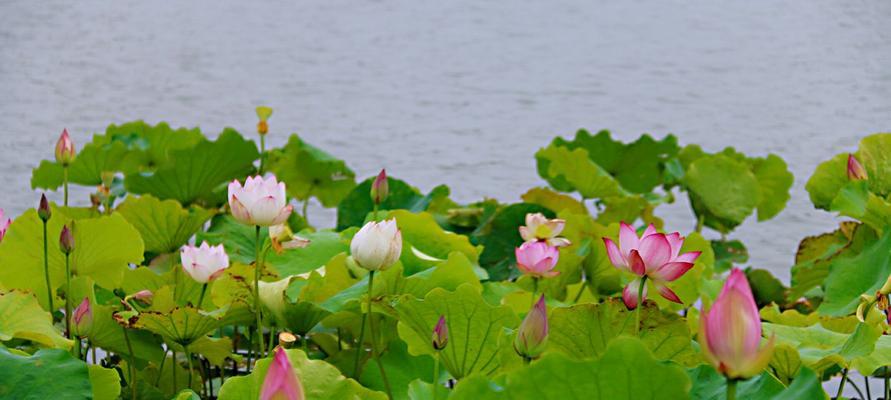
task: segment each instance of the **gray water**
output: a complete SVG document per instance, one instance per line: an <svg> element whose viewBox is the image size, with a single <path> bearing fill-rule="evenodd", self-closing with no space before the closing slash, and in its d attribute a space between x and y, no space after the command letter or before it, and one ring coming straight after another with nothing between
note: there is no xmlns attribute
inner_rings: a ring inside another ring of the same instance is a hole
<svg viewBox="0 0 891 400"><path fill-rule="evenodd" d="M632 140L642 133L678 135L682 143L697 143L714 152L729 144L751 155L780 154L797 177L787 209L776 218L760 224L751 219L731 235L748 243L753 266L770 269L785 279L800 238L832 229L837 221L830 214L813 209L802 186L817 164L837 153L854 150L861 136L891 129L891 1L864 2L819 0L776 2L642 1L518 1L501 4L470 1L372 1L278 2L261 5L243 1L137 2L0 1L0 183L0 206L15 215L36 204L39 195L29 189L30 169L53 154L53 145L62 128L67 126L80 146L108 124L137 119L169 122L175 126L197 126L213 134L230 125L250 136L255 129L254 106L267 103L275 108L269 140L279 146L292 131L343 159L363 178L383 168L427 191L440 182L451 186L453 198L462 203L488 196L515 202L528 187L544 184L536 174L533 153L557 135L571 136L578 127L609 128L622 140ZM658 210L669 228L687 232L695 224L685 201ZM316 207L310 210L315 221L333 226L333 212ZM84 191L74 201L86 204Z"/></svg>

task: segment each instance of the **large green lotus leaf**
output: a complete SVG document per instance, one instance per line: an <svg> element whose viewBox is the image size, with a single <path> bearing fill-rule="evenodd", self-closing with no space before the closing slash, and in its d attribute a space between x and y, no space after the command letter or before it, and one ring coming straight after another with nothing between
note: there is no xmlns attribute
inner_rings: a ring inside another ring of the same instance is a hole
<svg viewBox="0 0 891 400"><path fill-rule="evenodd" d="M826 398L819 379L815 373L804 367L794 378L792 384L787 387L768 372L763 373L754 378L739 382L736 391L737 398L751 400L817 399L822 399ZM703 365L687 371L694 384L691 390L691 398L699 400L724 400L727 388L727 380L710 366Z"/></svg>
<svg viewBox="0 0 891 400"><path fill-rule="evenodd" d="M435 186L427 195L423 195L418 189L397 178L388 177L388 196L379 207L379 211L403 209L415 212L425 211L434 203L448 198L450 191L446 185ZM373 212L374 205L370 195L371 186L375 178L373 177L365 180L353 188L340 203L337 208L337 230L343 230L353 226L363 226L369 214Z"/></svg>
<svg viewBox="0 0 891 400"><path fill-rule="evenodd" d="M829 274L824 283L825 289L824 300L818 310L825 315L842 316L852 313L858 305L862 294L874 294L884 283L891 274L891 231L886 231L878 240L864 248L862 252L852 257L837 258L829 265Z"/></svg>
<svg viewBox="0 0 891 400"><path fill-rule="evenodd" d="M388 350L379 358L384 366L388 380L393 391L393 399L405 400L409 399L409 385L419 377L426 381L430 380L433 374L433 358L425 356L413 356L408 353L405 343L399 340L391 342ZM378 368L370 364L363 370L359 382L371 389L383 392L385 387ZM446 394L442 399L448 398Z"/></svg>
<svg viewBox="0 0 891 400"><path fill-rule="evenodd" d="M647 199L640 195L632 196L620 196L607 198L602 200L604 207L597 215L597 222L606 225L611 223L626 222L631 223L639 218L644 220L651 219L645 214L651 213L653 207Z"/></svg>
<svg viewBox="0 0 891 400"><path fill-rule="evenodd" d="M477 373L487 374L497 370L499 363L497 358L505 333L503 328L513 328L520 322L515 314L506 306L492 306L486 303L477 289L469 284L459 286L453 293L440 288L430 291L422 301L410 295L401 296L396 306L399 315L398 334L408 345L409 353L416 356L435 353L430 341L432 330L440 316L445 316L450 334L448 346L441 353L442 364L456 380Z"/></svg>
<svg viewBox="0 0 891 400"><path fill-rule="evenodd" d="M882 347L876 344L882 336L881 329L860 322L852 334L836 332L828 329L819 324L803 327L788 326L769 323L763 323L763 328L766 336L775 335L778 344L785 344L795 347L799 352L802 362L810 368L820 372L837 365L843 368L853 368L865 375L870 375L878 368L891 363L891 337L885 340Z"/></svg>
<svg viewBox="0 0 891 400"><path fill-rule="evenodd" d="M194 354L199 354L205 357L212 365L220 367L227 366L229 359L241 359L240 356L232 354L233 344L231 338L227 337L219 338L201 337L189 346L189 350Z"/></svg>
<svg viewBox="0 0 891 400"><path fill-rule="evenodd" d="M745 272L747 279L751 286L752 292L758 306L762 307L772 303L782 305L786 304L786 294L788 290L781 281L772 275L769 271L761 269L747 268Z"/></svg>
<svg viewBox="0 0 891 400"><path fill-rule="evenodd" d="M301 277L290 277L274 282L265 282L261 281L259 286L261 302L268 312L267 316L275 326L286 329L291 332L303 335L308 332L323 319L331 313L311 302L295 300L291 299L288 292L292 288L299 290L307 285L308 279Z"/></svg>
<svg viewBox="0 0 891 400"><path fill-rule="evenodd" d="M847 154L839 154L832 158L818 165L806 184L805 188L808 192L811 200L815 207L822 209L829 210L831 204L840 189L849 182L846 172L847 170Z"/></svg>
<svg viewBox="0 0 891 400"><path fill-rule="evenodd" d="M170 151L170 162L151 173L131 173L126 175L125 184L127 191L137 194L151 194L160 199L174 199L183 204L191 204L196 202L212 206L225 203L225 183L235 179L240 179L254 171L253 163L259 156L256 146L252 141L245 140L239 133L227 127L215 141L203 140L191 148Z"/></svg>
<svg viewBox="0 0 891 400"><path fill-rule="evenodd" d="M26 339L49 347L70 348L74 343L62 336L53 325L51 315L43 309L32 294L18 291L0 292L0 343L14 339Z"/></svg>
<svg viewBox="0 0 891 400"><path fill-rule="evenodd" d="M143 242L138 232L119 214L97 218L77 220L74 229L75 247L70 256L72 275L92 277L101 287L114 288L121 284L124 271L132 263L140 263L143 259ZM44 308L48 308L43 256L43 223L32 208L14 221L0 246L0 275L0 284L8 288L25 289L32 291ZM63 225L71 221L56 208L47 226L48 252L50 280L54 290L62 286L65 279L65 259L58 247L58 239Z"/></svg>
<svg viewBox="0 0 891 400"><path fill-rule="evenodd" d="M443 230L437 223L432 214L425 212L415 213L405 210L390 210L387 218L395 218L403 239L403 256L408 252L421 252L425 257L440 260L446 259L451 252L458 251L467 256L472 262L477 263L479 259L478 249L471 243L468 237Z"/></svg>
<svg viewBox="0 0 891 400"><path fill-rule="evenodd" d="M479 264L487 270L491 280L502 280L518 275L517 269L510 267L515 265L515 248L522 244L523 240L519 233L519 227L525 225L525 216L530 213L541 213L550 218L556 217L554 212L541 206L527 203L516 203L501 208L488 219L479 225L471 235L471 239L474 244L483 246L483 250L479 257Z"/></svg>
<svg viewBox="0 0 891 400"><path fill-rule="evenodd" d="M661 184L665 162L676 155L679 150L676 137L670 134L661 140L657 141L647 134L641 135L636 141L626 144L612 139L609 131L603 130L593 136L587 131L583 129L576 132L575 138L571 141L567 141L560 137L554 139L553 144L571 149L582 148L588 152L588 157L614 177L626 189L635 193L648 193Z"/></svg>
<svg viewBox="0 0 891 400"><path fill-rule="evenodd" d="M837 196L830 205L830 211L837 211L840 215L858 219L879 232L891 223L891 204L868 190L868 181L852 181L843 186L839 191Z"/></svg>
<svg viewBox="0 0 891 400"><path fill-rule="evenodd" d="M856 156L867 172L870 190L880 196L885 197L891 194L891 154L891 133L878 133L865 137L860 141L858 150ZM841 170L846 173L846 169Z"/></svg>
<svg viewBox="0 0 891 400"><path fill-rule="evenodd" d="M664 399L687 399L691 383L685 371L678 365L658 361L637 338L621 337L610 343L602 357L597 360L573 360L562 354L556 353L547 354L539 360L526 367L507 374L504 379L486 382L485 378L477 377L460 382L451 396L450 400L483 400L498 399L521 400L610 400Z"/></svg>
<svg viewBox="0 0 891 400"><path fill-rule="evenodd" d="M139 314L134 326L160 335L168 345L177 344L184 346L188 346L220 326L220 321L223 316L221 312L206 313L198 309L190 307L178 307L169 312L146 311Z"/></svg>
<svg viewBox="0 0 891 400"><path fill-rule="evenodd" d="M4 371L0 376L0 398L7 399L26 399L30 400L59 398L88 400L93 398L93 391L87 366L84 362L71 356L69 352L61 349L41 349L31 356L24 356L12 353L4 347L0 346L0 370Z"/></svg>
<svg viewBox="0 0 891 400"><path fill-rule="evenodd" d="M722 154L704 156L691 163L687 171L684 182L691 198L691 203L697 215L704 219L704 224L722 232L728 232L741 223L753 212L758 205L761 197L759 182L746 163L738 161Z"/></svg>
<svg viewBox="0 0 891 400"><path fill-rule="evenodd" d="M326 400L330 399L355 400L387 400L386 394L368 389L351 379L344 377L336 367L322 360L310 360L303 351L295 349L287 350L287 354L295 373L302 385L307 400ZM220 390L219 395L219 400L234 400L257 399L264 380L272 359L265 358L258 361L252 373L248 375L228 378Z"/></svg>
<svg viewBox="0 0 891 400"><path fill-rule="evenodd" d="M574 214L588 214L589 212L585 204L571 196L557 192L549 188L543 187L537 187L529 190L521 196L522 200L526 203L537 204L543 207L558 213L562 211L566 210Z"/></svg>
<svg viewBox="0 0 891 400"><path fill-rule="evenodd" d="M771 360L769 364L769 368L773 373L783 384L788 385L799 372L803 364L797 349L787 344L782 344L775 346Z"/></svg>
<svg viewBox="0 0 891 400"><path fill-rule="evenodd" d="M114 400L118 399L121 391L120 377L116 369L109 368L105 368L99 365L88 365L88 372L92 388L93 400Z"/></svg>
<svg viewBox="0 0 891 400"><path fill-rule="evenodd" d="M744 265L749 259L749 255L748 250L742 242L738 240L711 240L711 247L715 254L715 272L724 272L729 271L734 265Z"/></svg>
<svg viewBox="0 0 891 400"><path fill-rule="evenodd" d="M454 290L464 284L468 284L478 290L482 290L482 287L474 270L471 262L464 253L456 252L452 252L445 261L439 263L432 268L414 274L404 279L399 290L399 294L410 294L418 298L423 298L427 293L436 288L441 288L447 290Z"/></svg>
<svg viewBox="0 0 891 400"><path fill-rule="evenodd" d="M105 138L113 143L117 141L125 143L129 151L121 166L121 171L125 173L137 172L145 170L153 170L170 162L171 151L191 148L204 138L198 128L182 128L172 129L165 121L153 126L141 121L135 121L118 125L111 124L106 130Z"/></svg>
<svg viewBox="0 0 891 400"><path fill-rule="evenodd" d="M547 147L539 150L535 155L538 165L539 175L546 180L555 189L565 192L578 191L585 199L606 198L622 195L624 191L616 180L605 170L589 158L587 151L582 148L570 149L565 147L552 144Z"/></svg>
<svg viewBox="0 0 891 400"><path fill-rule="evenodd" d="M635 335L634 325L635 317L633 312L629 312L622 302L614 299L610 299L603 303L597 304L580 304L569 307L553 308L549 316L550 330L548 350L563 352L568 356L577 359L598 358L605 352L609 343L622 334ZM701 359L691 346L691 336L685 321L678 315L662 311L648 302L641 315L642 328L640 332L640 339L655 356L658 360L670 360L689 366L696 365Z"/></svg>
<svg viewBox="0 0 891 400"><path fill-rule="evenodd" d="M829 267L833 260L859 254L863 247L875 241L877 236L871 228L851 222L843 222L837 230L823 234L804 238L799 245L794 265L791 270L791 286L788 298L798 299L813 289L823 285L824 281L829 274Z"/></svg>
<svg viewBox="0 0 891 400"><path fill-rule="evenodd" d="M350 272L346 264L347 254L341 253L330 260L325 266L325 273L314 272L310 273L306 284L300 287L297 298L302 301L313 302L318 304L350 287L358 281ZM289 289L289 294L292 293Z"/></svg>
<svg viewBox="0 0 891 400"><path fill-rule="evenodd" d="M113 315L114 310L113 306L97 305L93 307L93 325L88 336L90 343L94 346L116 353L130 355L123 329L125 329L114 320ZM130 329L127 333L136 358L149 361L160 362L164 357L164 351L159 340L148 331Z"/></svg>
<svg viewBox="0 0 891 400"><path fill-rule="evenodd" d="M355 173L342 161L300 139L298 135L292 133L287 144L282 148L271 151L268 156L268 169L276 175L285 184L289 195L299 200L305 200L311 197L315 197L326 207L336 207L355 186Z"/></svg>
<svg viewBox="0 0 891 400"><path fill-rule="evenodd" d="M760 197L757 205L758 221L765 221L775 216L785 208L786 204L790 198L789 190L793 184L794 178L793 174L789 171L786 162L778 156L771 154L764 158L755 158L749 160L758 183Z"/></svg>
<svg viewBox="0 0 891 400"><path fill-rule="evenodd" d="M129 197L115 210L119 213L139 231L145 244L145 251L153 253L171 253L176 251L201 229L205 222L212 216L213 212L196 206L185 209L176 200L166 200L162 201L150 195L146 195L139 197Z"/></svg>

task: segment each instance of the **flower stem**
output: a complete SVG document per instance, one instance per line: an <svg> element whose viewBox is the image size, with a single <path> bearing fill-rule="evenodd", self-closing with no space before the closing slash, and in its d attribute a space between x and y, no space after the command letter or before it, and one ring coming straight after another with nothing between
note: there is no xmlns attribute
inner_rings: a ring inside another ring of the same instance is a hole
<svg viewBox="0 0 891 400"><path fill-rule="evenodd" d="M43 253L44 257L45 279L47 289L49 312L50 310L51 315L55 309L53 305L53 299L52 288L50 280L48 261L48 249L47 226L47 221L43 221Z"/></svg>
<svg viewBox="0 0 891 400"><path fill-rule="evenodd" d="M891 399L891 374L889 374L889 367L885 365L884 372L884 399L889 400L887 399Z"/></svg>
<svg viewBox="0 0 891 400"><path fill-rule="evenodd" d="M533 282L533 289L531 301L531 307L535 307L534 306L536 302L536 297L538 290L538 280L537 276L532 278Z"/></svg>
<svg viewBox="0 0 891 400"><path fill-rule="evenodd" d="M355 357L354 366L353 378L358 380L359 368L359 364L362 353L364 353L364 345L365 327L367 318L367 314L363 312L362 317L359 339L357 343L356 353Z"/></svg>
<svg viewBox="0 0 891 400"><path fill-rule="evenodd" d="M172 354L171 353L172 366L171 366L173 386L173 392L176 393L177 391L177 377L176 368L177 364L176 357L176 352L175 350L171 350Z"/></svg>
<svg viewBox="0 0 891 400"><path fill-rule="evenodd" d="M259 175L263 175L264 171L265 159L265 135L261 133L260 138L260 158Z"/></svg>
<svg viewBox="0 0 891 400"><path fill-rule="evenodd" d="M847 369L843 369L843 372L841 380L836 396L837 399L841 398L847 379L848 369L846 368Z"/></svg>
<svg viewBox="0 0 891 400"><path fill-rule="evenodd" d="M637 306L635 310L636 318L635 331L638 337L640 333L641 315L641 309L644 303L643 295L646 283L648 276L644 275L641 280L640 285L638 289L638 302Z"/></svg>
<svg viewBox="0 0 891 400"><path fill-rule="evenodd" d="M590 282L586 279L583 283L583 284L573 301L573 304L577 304L580 299L586 290L589 283Z"/></svg>
<svg viewBox="0 0 891 400"><path fill-rule="evenodd" d="M736 392L737 380L729 378L727 378L726 400L735 400L736 396Z"/></svg>
<svg viewBox="0 0 891 400"><path fill-rule="evenodd" d="M189 376L188 374L187 387L188 389L192 389L193 369L191 354L186 345L185 349L186 359L188 366Z"/></svg>
<svg viewBox="0 0 891 400"><path fill-rule="evenodd" d="M129 339L128 330L124 327L122 327L130 358L128 363L129 377L129 384L131 387L131 398L135 399L137 398L135 366L135 358L131 343Z"/></svg>
<svg viewBox="0 0 891 400"><path fill-rule="evenodd" d="M71 330L70 323L72 317L71 312L71 305L70 300L71 296L70 277L70 255L66 253L65 258L66 280L65 301L66 335L68 339L72 338L71 334ZM79 348L77 356L79 357Z"/></svg>
<svg viewBox="0 0 891 400"><path fill-rule="evenodd" d="M67 162L63 167L63 175L64 197L64 201L63 203L66 208L68 206L69 192L69 174Z"/></svg>
<svg viewBox="0 0 891 400"><path fill-rule="evenodd" d="M262 332L262 325L259 292L259 282L261 274L263 260L262 259L261 226L257 225L256 228L256 253L255 264L256 262L254 281L254 306L256 317L256 329L259 341L259 348L256 359L257 360L263 357L264 345L264 338Z"/></svg>
<svg viewBox="0 0 891 400"><path fill-rule="evenodd" d="M204 283L200 294L198 304L197 302L197 307L200 309L203 303L203 298L204 300L205 295L208 285L208 283Z"/></svg>
<svg viewBox="0 0 891 400"><path fill-rule="evenodd" d="M437 351L434 355L434 371L432 383L433 389L433 400L437 400L437 390L439 375L439 352Z"/></svg>
<svg viewBox="0 0 891 400"><path fill-rule="evenodd" d="M374 318L372 312L373 283L373 279L375 271L370 271L369 274L368 297L368 308L367 312L372 344L371 351L372 349L372 355L377 364L389 399L393 399L392 393L385 369L376 350L376 346L377 342L374 322Z"/></svg>
<svg viewBox="0 0 891 400"><path fill-rule="evenodd" d="M869 380L869 376L864 376L864 384L866 391L866 399L868 400L872 400L871 391Z"/></svg>

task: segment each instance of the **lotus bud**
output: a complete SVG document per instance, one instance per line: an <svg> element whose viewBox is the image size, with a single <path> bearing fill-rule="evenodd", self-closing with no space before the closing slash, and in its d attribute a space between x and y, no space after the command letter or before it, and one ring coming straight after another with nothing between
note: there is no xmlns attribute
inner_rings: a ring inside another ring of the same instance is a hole
<svg viewBox="0 0 891 400"><path fill-rule="evenodd" d="M78 307L74 311L72 317L72 325L75 335L80 337L84 337L90 334L93 322L93 314L89 298L85 297Z"/></svg>
<svg viewBox="0 0 891 400"><path fill-rule="evenodd" d="M525 274L537 278L541 278L557 276L560 272L554 270L559 258L559 252L557 248L541 241L526 242L514 250L518 269Z"/></svg>
<svg viewBox="0 0 891 400"><path fill-rule="evenodd" d="M448 342L448 327L446 323L445 317L441 315L433 331L432 340L432 345L434 349L438 351L443 350L446 346Z"/></svg>
<svg viewBox="0 0 891 400"><path fill-rule="evenodd" d="M259 120L257 127L258 132L260 135L264 135L268 133L268 118L270 118L273 112L272 108L264 106L260 106L256 108L256 113Z"/></svg>
<svg viewBox="0 0 891 400"><path fill-rule="evenodd" d="M142 305L147 307L151 305L153 300L153 293L149 290L142 290L137 292L130 296L131 299L135 300Z"/></svg>
<svg viewBox="0 0 891 400"><path fill-rule="evenodd" d="M698 340L704 356L716 369L730 379L746 379L761 373L770 361L773 351L775 336L771 338L765 346L760 346L762 331L760 315L745 274L739 269L734 268L717 298L711 308L702 312Z"/></svg>
<svg viewBox="0 0 891 400"><path fill-rule="evenodd" d="M526 225L519 227L520 234L524 241L528 242L543 241L554 247L564 247L572 244L567 238L558 237L563 230L565 225L564 219L549 219L540 213L527 213L525 220Z"/></svg>
<svg viewBox="0 0 891 400"><path fill-rule="evenodd" d="M286 250L306 247L310 244L310 240L294 235L289 226L285 223L277 225L274 225L269 228L269 234L272 247L277 254L281 254Z"/></svg>
<svg viewBox="0 0 891 400"><path fill-rule="evenodd" d="M373 182L371 188L370 192L372 200L375 205L379 205L383 203L388 196L388 180L386 170L382 169Z"/></svg>
<svg viewBox="0 0 891 400"><path fill-rule="evenodd" d="M278 337L279 343L283 348L288 349L292 347L298 340L297 336L289 332L284 331L279 333Z"/></svg>
<svg viewBox="0 0 891 400"><path fill-rule="evenodd" d="M548 328L547 312L544 295L542 295L538 301L529 312L526 316L518 329L517 335L514 342L515 351L522 357L529 359L535 359L543 352L546 346L547 342L549 327Z"/></svg>
<svg viewBox="0 0 891 400"><path fill-rule="evenodd" d="M352 256L359 266L369 271L382 271L387 269L398 261L402 250L402 236L395 219L390 219L379 222L372 221L367 223L356 233L351 242L350 248Z"/></svg>
<svg viewBox="0 0 891 400"><path fill-rule="evenodd" d="M181 250L181 264L186 273L190 275L196 282L204 284L209 282L221 276L225 270L229 267L229 259L222 244L214 246L210 246L206 241L199 247L188 245L184 246Z"/></svg>
<svg viewBox="0 0 891 400"><path fill-rule="evenodd" d="M233 216L240 222L247 225L266 226L278 225L285 222L293 210L293 206L288 203L285 184L276 180L275 176L270 176L264 179L262 176L248 177L243 186L237 179L228 185L229 205Z"/></svg>
<svg viewBox="0 0 891 400"><path fill-rule="evenodd" d="M288 358L286 351L280 347L276 347L275 354L272 363L266 373L260 392L260 400L304 400L305 396L302 386Z"/></svg>
<svg viewBox="0 0 891 400"><path fill-rule="evenodd" d="M64 254L69 255L74 247L74 238L72 233L67 224L62 229L60 236L60 249Z"/></svg>
<svg viewBox="0 0 891 400"><path fill-rule="evenodd" d="M11 224L11 219L7 218L6 217L4 222L4 213L3 209L0 209L0 242L2 242L3 238L4 238L8 228Z"/></svg>
<svg viewBox="0 0 891 400"><path fill-rule="evenodd" d="M37 212L40 219L44 222L48 221L51 217L51 209L48 201L45 195L46 194L42 194Z"/></svg>
<svg viewBox="0 0 891 400"><path fill-rule="evenodd" d="M847 175L849 179L853 181L860 180L865 180L869 178L866 171L864 168L854 156L855 155L849 153L847 163Z"/></svg>
<svg viewBox="0 0 891 400"><path fill-rule="evenodd" d="M64 166L68 166L74 160L76 153L73 141L71 140L67 129L64 129L58 140L55 149L55 157L57 162Z"/></svg>

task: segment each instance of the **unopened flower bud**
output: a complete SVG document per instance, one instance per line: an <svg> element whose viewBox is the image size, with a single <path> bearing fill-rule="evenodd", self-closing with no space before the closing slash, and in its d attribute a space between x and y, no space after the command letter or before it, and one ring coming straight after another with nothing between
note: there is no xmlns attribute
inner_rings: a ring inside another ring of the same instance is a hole
<svg viewBox="0 0 891 400"><path fill-rule="evenodd" d="M142 290L137 292L129 297L133 299L139 303L144 306L151 306L153 298L153 293L149 290Z"/></svg>
<svg viewBox="0 0 891 400"><path fill-rule="evenodd" d="M269 230L269 234L272 247L277 254L281 254L286 250L301 248L305 247L310 244L310 240L294 235L287 223L282 223L282 224L270 226Z"/></svg>
<svg viewBox="0 0 891 400"><path fill-rule="evenodd" d="M388 180L385 169L382 169L378 175L375 179L372 184L370 193L373 202L377 205L379 205L385 201L388 196L389 189L388 186Z"/></svg>
<svg viewBox="0 0 891 400"><path fill-rule="evenodd" d="M42 194L37 212L40 219L45 222L51 218L51 211L48 200L44 194Z"/></svg>
<svg viewBox="0 0 891 400"><path fill-rule="evenodd" d="M87 336L90 332L93 322L93 314L89 298L85 297L78 307L74 311L72 317L72 325L75 335L81 337Z"/></svg>
<svg viewBox="0 0 891 400"><path fill-rule="evenodd" d="M60 248L63 253L67 255L71 253L74 248L74 238L71 229L69 229L68 225L64 225L60 235Z"/></svg>
<svg viewBox="0 0 891 400"><path fill-rule="evenodd" d="M549 329L546 312L545 297L543 294L538 301L526 316L518 329L516 338L514 342L515 351L522 357L529 359L534 359L541 355L546 347Z"/></svg>
<svg viewBox="0 0 891 400"><path fill-rule="evenodd" d="M284 349L278 346L275 350L272 362L267 370L266 375L260 389L259 400L305 400L305 395L304 390L295 370L294 370Z"/></svg>
<svg viewBox="0 0 891 400"><path fill-rule="evenodd" d="M64 166L68 166L74 159L76 155L75 147L72 140L71 140L67 129L64 129L58 140L55 149L55 160Z"/></svg>
<svg viewBox="0 0 891 400"><path fill-rule="evenodd" d="M868 177L866 170L864 168L854 156L855 155L849 153L847 163L847 175L850 180L866 180Z"/></svg>
<svg viewBox="0 0 891 400"><path fill-rule="evenodd" d="M443 350L446 346L448 342L448 327L444 316L440 316L438 322L435 327L433 331L432 338L432 345L434 349L438 351Z"/></svg>

